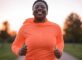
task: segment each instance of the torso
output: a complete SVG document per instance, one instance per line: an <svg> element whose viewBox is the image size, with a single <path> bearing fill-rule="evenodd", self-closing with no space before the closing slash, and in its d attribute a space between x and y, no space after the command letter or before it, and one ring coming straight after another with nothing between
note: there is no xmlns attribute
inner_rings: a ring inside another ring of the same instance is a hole
<svg viewBox="0 0 82 60"><path fill-rule="evenodd" d="M28 48L26 49L28 49L26 57L26 60L55 60L54 51L54 50L56 43L56 39L57 31L54 25L50 23L46 24L41 24L43 23L39 24L41 23L37 24L39 23L36 24L34 23L32 24L28 24L28 25L24 27L24 32L25 40L25 44L26 44Z"/></svg>

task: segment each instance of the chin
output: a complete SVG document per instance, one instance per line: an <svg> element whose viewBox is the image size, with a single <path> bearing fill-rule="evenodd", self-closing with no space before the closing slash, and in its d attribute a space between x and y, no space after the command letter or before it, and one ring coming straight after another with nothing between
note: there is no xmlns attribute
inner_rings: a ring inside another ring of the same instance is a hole
<svg viewBox="0 0 82 60"><path fill-rule="evenodd" d="M37 17L37 19L42 20L45 18L43 17Z"/></svg>

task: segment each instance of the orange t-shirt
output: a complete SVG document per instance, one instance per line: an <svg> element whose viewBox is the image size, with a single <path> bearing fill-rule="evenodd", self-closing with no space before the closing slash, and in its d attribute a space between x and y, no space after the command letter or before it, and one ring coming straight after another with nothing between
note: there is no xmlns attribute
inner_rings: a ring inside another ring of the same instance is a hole
<svg viewBox="0 0 82 60"><path fill-rule="evenodd" d="M46 19L46 22L42 23L36 23L32 21L35 19L31 18L30 18L26 20L23 25L20 29L17 36L16 37L16 38L13 43L12 46L12 50L17 56L20 48L21 50L22 45L23 47L24 42L27 47L27 53L25 57L25 60L56 60L56 58L54 54L54 52L55 46L57 48L62 52L63 52L64 44L63 37L60 27L56 24L51 22Z"/></svg>

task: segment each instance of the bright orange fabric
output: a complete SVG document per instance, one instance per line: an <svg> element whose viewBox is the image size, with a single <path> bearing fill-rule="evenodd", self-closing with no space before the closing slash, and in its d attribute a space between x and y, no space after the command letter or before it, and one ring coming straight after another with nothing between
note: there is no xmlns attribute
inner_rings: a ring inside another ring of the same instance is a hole
<svg viewBox="0 0 82 60"><path fill-rule="evenodd" d="M54 48L57 47L62 53L63 51L64 45L63 36L60 28L57 24L50 22L46 19L46 22L42 23L34 23L33 20L35 19L31 18L29 19L27 19L24 23L20 30L19 29L18 35L17 35L15 40L12 45L12 49L15 54L18 55L19 50L25 42L26 46L27 44L27 53L25 59L26 60L56 60L56 58L54 54Z"/></svg>

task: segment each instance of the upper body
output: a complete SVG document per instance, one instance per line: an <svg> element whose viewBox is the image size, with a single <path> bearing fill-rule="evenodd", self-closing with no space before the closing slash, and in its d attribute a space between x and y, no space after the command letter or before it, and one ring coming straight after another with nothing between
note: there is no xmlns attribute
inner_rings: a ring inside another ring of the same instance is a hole
<svg viewBox="0 0 82 60"><path fill-rule="evenodd" d="M45 59L49 60L47 59L51 60L55 59L54 50L56 46L62 53L63 51L64 45L63 40L62 33L60 28L57 24L47 21L44 23L35 23L33 22L33 18L31 18L27 20L24 24L19 31L17 36L14 42L13 41L12 49L18 56L18 53L23 44L25 43L25 46L26 44L28 51L27 49L26 59L29 60L31 59L36 60L40 60L38 59L45 60Z"/></svg>
<svg viewBox="0 0 82 60"><path fill-rule="evenodd" d="M17 36L16 37L15 41L13 42L12 47L13 52L17 55L20 55L19 52L24 52L21 54L23 55L24 53L25 57L26 55L25 60L56 60L57 55L56 57L56 55L61 53L63 52L64 44L63 37L60 27L55 23L53 23L49 21L46 19L47 11L48 10L47 5L43 2L39 0L41 2L35 2L33 6L33 12L34 18L32 18L26 19L26 20L23 25L20 29ZM21 50L23 50L22 47L24 43L26 45L26 49L23 51ZM58 49L56 52L54 49L56 48ZM55 52L55 53L54 55L54 50Z"/></svg>

